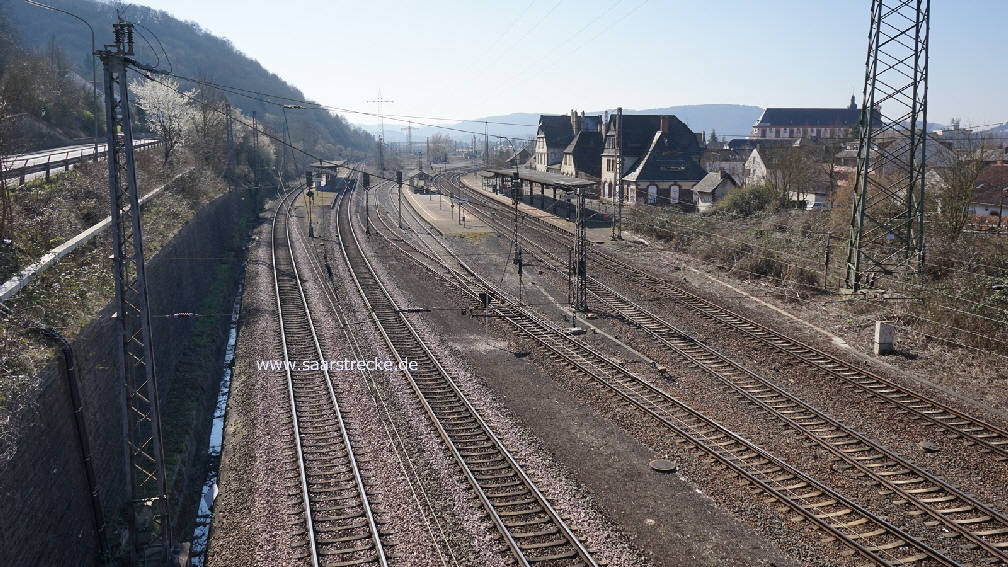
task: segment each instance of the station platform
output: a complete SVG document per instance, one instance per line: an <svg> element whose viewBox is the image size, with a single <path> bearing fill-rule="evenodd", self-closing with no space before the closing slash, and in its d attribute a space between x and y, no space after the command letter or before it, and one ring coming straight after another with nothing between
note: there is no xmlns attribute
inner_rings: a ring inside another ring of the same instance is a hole
<svg viewBox="0 0 1008 567"><path fill-rule="evenodd" d="M576 229L574 220L576 214L575 205L563 200L555 200L549 195L534 194L532 198L533 202L550 203L543 208L537 207L524 202L519 202L519 211L564 229L569 232L574 233ZM598 243L607 242L611 236L611 215L590 210L588 226L586 230L588 240ZM515 206L511 197L485 190L481 185L479 178L475 175L466 175L459 179L470 189L510 207ZM568 216L572 219L567 221Z"/></svg>
<svg viewBox="0 0 1008 567"><path fill-rule="evenodd" d="M465 213L466 205L462 203L452 205L449 196L436 193L415 193L404 185L403 190L403 200L409 204L420 216L429 222L443 235L462 235L488 234L494 231L474 215Z"/></svg>

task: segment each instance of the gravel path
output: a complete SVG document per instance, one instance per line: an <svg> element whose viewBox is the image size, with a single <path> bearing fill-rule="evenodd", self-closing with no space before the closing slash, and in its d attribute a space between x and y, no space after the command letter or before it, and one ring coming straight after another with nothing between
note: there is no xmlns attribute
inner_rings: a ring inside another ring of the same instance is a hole
<svg viewBox="0 0 1008 567"><path fill-rule="evenodd" d="M294 557L295 531L303 518L295 513L301 501L289 493L289 476L295 473L293 455L288 442L290 435L288 396L283 372L266 372L256 369L256 361L282 358L273 285L269 215L262 215L250 248L232 381L232 390L225 426L218 495L215 503L207 559L208 566L241 566L267 564L280 567L299 565Z"/></svg>

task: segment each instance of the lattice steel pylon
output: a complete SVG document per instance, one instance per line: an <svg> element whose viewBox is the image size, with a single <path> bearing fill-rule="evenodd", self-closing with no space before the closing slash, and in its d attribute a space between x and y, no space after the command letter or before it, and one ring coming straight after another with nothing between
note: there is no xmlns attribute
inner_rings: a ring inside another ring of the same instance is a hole
<svg viewBox="0 0 1008 567"><path fill-rule="evenodd" d="M860 129L857 172L855 182L846 267L845 288L852 293L875 286L879 277L883 275L911 278L921 272L924 249L924 200L929 17L930 0L873 0Z"/></svg>
<svg viewBox="0 0 1008 567"><path fill-rule="evenodd" d="M162 565L169 559L172 543L161 442L160 412L151 336L140 213L133 149L133 141L126 75L127 66L136 64L129 56L133 55L132 24L114 23L115 41L114 50L99 51L104 67L106 110L108 133L108 158L116 313L114 317L119 335L118 367L123 388L128 475L131 489L131 507L127 514L130 537L130 553L133 565Z"/></svg>

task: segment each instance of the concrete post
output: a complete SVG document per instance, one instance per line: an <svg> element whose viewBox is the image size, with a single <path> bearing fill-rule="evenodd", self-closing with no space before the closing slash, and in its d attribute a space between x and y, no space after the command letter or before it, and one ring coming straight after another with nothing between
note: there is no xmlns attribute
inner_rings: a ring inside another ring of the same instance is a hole
<svg viewBox="0 0 1008 567"><path fill-rule="evenodd" d="M886 355L894 352L895 324L890 321L877 321L875 329L874 351L876 355Z"/></svg>

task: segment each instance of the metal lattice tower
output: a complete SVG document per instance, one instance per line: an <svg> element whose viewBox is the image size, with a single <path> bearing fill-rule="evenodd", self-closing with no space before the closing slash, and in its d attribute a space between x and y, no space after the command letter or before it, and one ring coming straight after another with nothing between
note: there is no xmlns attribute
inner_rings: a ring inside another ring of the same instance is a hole
<svg viewBox="0 0 1008 567"><path fill-rule="evenodd" d="M378 107L378 113L380 121L380 134L378 148L379 168L381 172L385 172L384 161L384 153L383 149L384 143L384 123L383 104L388 103L394 103L394 101L383 98L379 89L378 94L378 98L367 102L377 103Z"/></svg>
<svg viewBox="0 0 1008 567"><path fill-rule="evenodd" d="M845 288L853 292L876 286L879 276L914 277L921 270L924 250L923 223L927 89L927 64L930 0L873 0L859 140L858 161L854 192L846 267Z"/></svg>
<svg viewBox="0 0 1008 567"><path fill-rule="evenodd" d="M140 212L133 151L133 139L125 68L134 62L127 57L133 55L132 26L127 23L114 24L116 42L113 51L98 52L104 65L105 92L109 155L109 177L116 311L114 318L119 332L118 365L124 395L128 474L131 490L131 506L127 518L130 534L131 559L134 565L159 565L168 560L172 544L161 441L161 429L146 283Z"/></svg>

